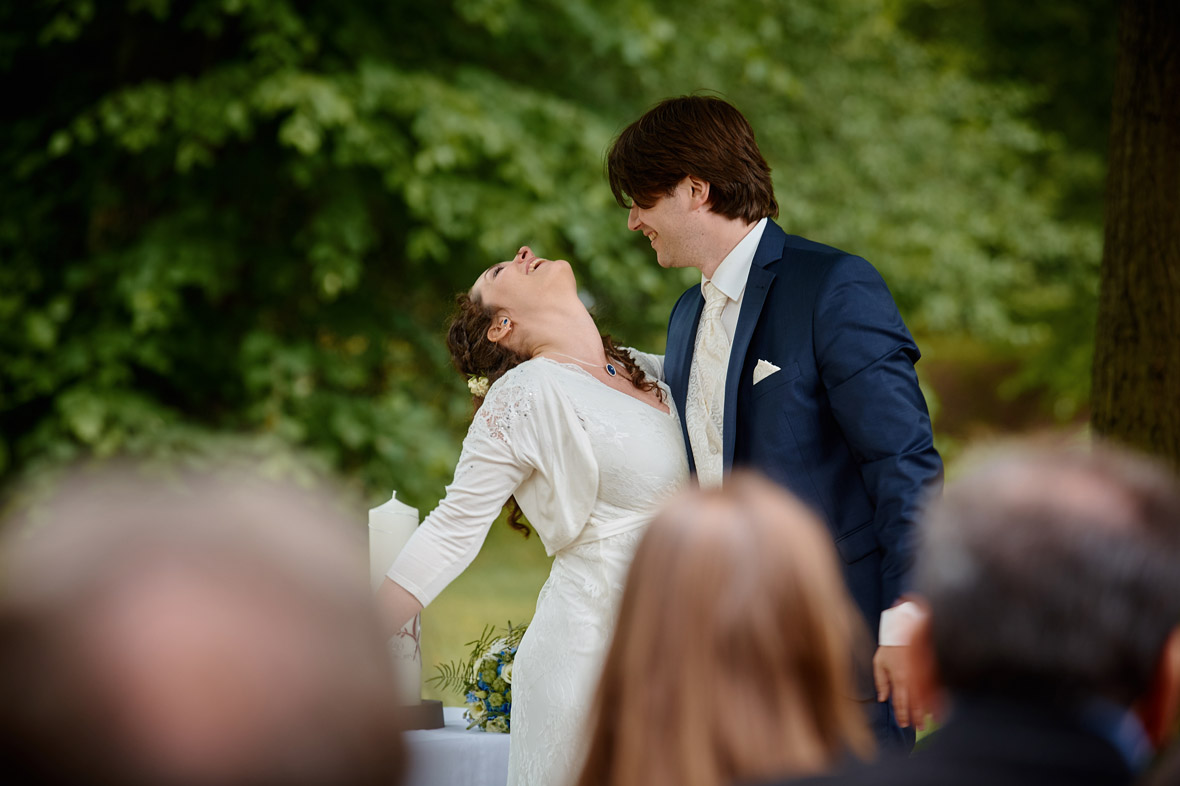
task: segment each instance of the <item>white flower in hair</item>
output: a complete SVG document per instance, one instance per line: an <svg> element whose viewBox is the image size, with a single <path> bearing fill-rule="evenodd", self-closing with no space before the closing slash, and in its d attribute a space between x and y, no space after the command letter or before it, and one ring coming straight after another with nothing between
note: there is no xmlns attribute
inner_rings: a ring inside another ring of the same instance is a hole
<svg viewBox="0 0 1180 786"><path fill-rule="evenodd" d="M472 395L481 398L486 397L490 386L487 376L480 376L470 375L467 382L468 387Z"/></svg>

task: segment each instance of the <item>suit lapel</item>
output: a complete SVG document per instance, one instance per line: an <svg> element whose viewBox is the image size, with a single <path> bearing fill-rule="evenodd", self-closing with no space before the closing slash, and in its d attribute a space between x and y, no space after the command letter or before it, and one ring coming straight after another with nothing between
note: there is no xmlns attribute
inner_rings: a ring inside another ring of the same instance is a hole
<svg viewBox="0 0 1180 786"><path fill-rule="evenodd" d="M768 265L782 258L786 234L772 221L768 221L754 256L742 299L742 305L731 348L725 386L723 436L723 466L726 474L732 469L736 442L738 389L742 382L741 377L750 343L763 309L770 286L776 277L775 273L768 269Z"/></svg>
<svg viewBox="0 0 1180 786"><path fill-rule="evenodd" d="M682 430L690 471L695 472L695 462L692 455L685 418L688 381L695 345L696 332L704 302L699 286L695 286L682 297L670 318L665 363L667 382L679 412Z"/></svg>

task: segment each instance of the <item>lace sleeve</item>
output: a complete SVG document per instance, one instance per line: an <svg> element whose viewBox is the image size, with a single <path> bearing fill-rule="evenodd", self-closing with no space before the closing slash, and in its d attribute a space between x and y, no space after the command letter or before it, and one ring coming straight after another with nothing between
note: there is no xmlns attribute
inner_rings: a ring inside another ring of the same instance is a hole
<svg viewBox="0 0 1180 786"><path fill-rule="evenodd" d="M659 355L643 352L630 347L622 348L629 353L635 362L649 378L665 383L664 368L664 355Z"/></svg>
<svg viewBox="0 0 1180 786"><path fill-rule="evenodd" d="M468 430L452 483L447 486L445 497L419 527L388 572L389 577L408 591L425 606L470 564L477 554L490 528L506 501L534 471L534 446L539 440L534 432L537 391L526 375L505 376L492 387Z"/></svg>

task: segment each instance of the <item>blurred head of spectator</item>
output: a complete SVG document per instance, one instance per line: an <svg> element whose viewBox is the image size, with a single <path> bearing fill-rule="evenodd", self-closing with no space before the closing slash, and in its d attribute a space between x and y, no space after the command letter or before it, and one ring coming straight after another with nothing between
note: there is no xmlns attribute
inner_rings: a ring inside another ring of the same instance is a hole
<svg viewBox="0 0 1180 786"><path fill-rule="evenodd" d="M872 742L852 689L854 643L871 646L845 588L830 538L806 506L776 486L750 475L736 474L722 490L689 492L671 502L649 527L630 570L616 630L596 699L588 761L580 782L584 785L724 784L781 772L808 773L826 769L849 753L869 754Z"/></svg>
<svg viewBox="0 0 1180 786"><path fill-rule="evenodd" d="M1084 449L1029 442L981 456L928 512L915 581L931 612L919 633L939 684L952 695L984 695L1065 707L1083 707L1095 701L1135 709L1149 737L1160 743L1176 713L1180 692L1180 485L1174 475L1144 458L1105 445Z"/></svg>
<svg viewBox="0 0 1180 786"><path fill-rule="evenodd" d="M265 784L396 784L403 768L395 689L386 650L374 618L358 532L334 501L299 489L229 476L146 478L125 469L74 478L26 520L8 522L0 558L0 740L6 777L25 783L261 786Z"/></svg>
<svg viewBox="0 0 1180 786"><path fill-rule="evenodd" d="M791 781L802 786L894 786L1087 784L1091 786L1123 786L1134 782L1175 729L1180 699L1180 480L1153 460L1107 445L1062 445L1052 438L1021 441L960 458L958 474L924 515L915 581L924 612L916 622L908 654L912 688L927 698L921 704L944 708L943 722L909 757L850 767L835 775Z"/></svg>

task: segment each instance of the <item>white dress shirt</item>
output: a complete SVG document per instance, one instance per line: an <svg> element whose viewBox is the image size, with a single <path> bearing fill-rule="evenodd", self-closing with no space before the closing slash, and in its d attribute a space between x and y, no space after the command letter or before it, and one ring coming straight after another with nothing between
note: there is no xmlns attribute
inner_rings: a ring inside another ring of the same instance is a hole
<svg viewBox="0 0 1180 786"><path fill-rule="evenodd" d="M728 297L728 301L722 313L722 323L730 343L732 345L744 293L753 259L765 229L768 218L762 218L730 252L716 269L712 277L707 279L702 277L702 284L708 280Z"/></svg>

